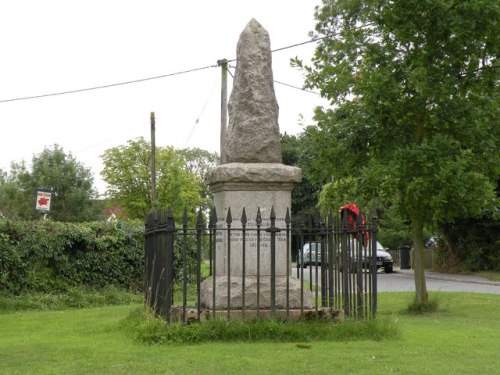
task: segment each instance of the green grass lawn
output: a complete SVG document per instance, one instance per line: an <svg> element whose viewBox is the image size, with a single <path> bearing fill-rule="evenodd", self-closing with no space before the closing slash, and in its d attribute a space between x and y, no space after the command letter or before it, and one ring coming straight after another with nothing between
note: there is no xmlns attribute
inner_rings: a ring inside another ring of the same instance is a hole
<svg viewBox="0 0 500 375"><path fill-rule="evenodd" d="M500 296L494 295L440 292L438 296L441 311L430 315L417 316L405 314L404 310L412 299L414 293L384 293L379 295L379 318L395 320L400 332L400 337L380 340L333 341L313 341L306 344L266 342L235 342L221 343L148 345L135 340L129 326L123 323L139 305L130 305L50 311L3 312L0 316L0 374L395 374L500 374Z"/></svg>
<svg viewBox="0 0 500 375"><path fill-rule="evenodd" d="M474 272L473 275L480 276L488 279L492 281L500 281L500 272L488 271L481 271L479 272Z"/></svg>

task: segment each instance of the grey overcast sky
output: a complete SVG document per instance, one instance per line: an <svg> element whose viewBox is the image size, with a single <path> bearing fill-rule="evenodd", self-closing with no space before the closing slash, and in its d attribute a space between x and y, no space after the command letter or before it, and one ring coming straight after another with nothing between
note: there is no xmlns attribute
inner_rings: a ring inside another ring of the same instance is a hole
<svg viewBox="0 0 500 375"><path fill-rule="evenodd" d="M197 147L211 151L219 151L220 116L220 68L213 67L193 72L137 83L75 93L24 100L8 101L14 99L89 88L159 76L215 65L220 58L236 58L236 46L239 35L251 18L256 18L270 34L272 50L308 41L308 32L314 29L314 8L321 0L176 0L72 0L7 0L0 3L1 64L0 70L0 170L9 171L11 162L25 160L29 166L33 154L38 154L47 146L58 144L93 171L95 184L101 194L106 190L99 174L102 168L101 154L107 149L125 144L127 140L142 137L149 139L150 133L149 117L151 111L156 113L156 141L159 146L171 145L177 148ZM299 119L303 115L302 123L312 124L313 107L327 104L319 96L275 83L275 89L280 109L280 131L297 135L302 129ZM303 73L290 67L289 59L297 56L309 62L315 47L314 42L273 53L274 80L302 88ZM229 75L229 91L233 85Z"/></svg>

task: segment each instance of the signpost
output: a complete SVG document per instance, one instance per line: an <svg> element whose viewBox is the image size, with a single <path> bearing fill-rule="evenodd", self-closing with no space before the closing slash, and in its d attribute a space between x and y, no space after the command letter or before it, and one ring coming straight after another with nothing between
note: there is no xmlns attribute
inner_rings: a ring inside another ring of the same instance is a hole
<svg viewBox="0 0 500 375"><path fill-rule="evenodd" d="M38 213L44 214L48 214L50 212L53 192L49 190L38 189L36 192L35 209Z"/></svg>

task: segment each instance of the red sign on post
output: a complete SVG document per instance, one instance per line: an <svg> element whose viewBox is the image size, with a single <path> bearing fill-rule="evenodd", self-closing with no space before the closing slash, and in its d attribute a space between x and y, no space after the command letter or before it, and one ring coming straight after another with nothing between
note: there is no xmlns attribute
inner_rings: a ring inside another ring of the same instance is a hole
<svg viewBox="0 0 500 375"><path fill-rule="evenodd" d="M45 191L37 190L36 194L36 198L35 209L38 211L45 212L50 212L52 194L51 192Z"/></svg>

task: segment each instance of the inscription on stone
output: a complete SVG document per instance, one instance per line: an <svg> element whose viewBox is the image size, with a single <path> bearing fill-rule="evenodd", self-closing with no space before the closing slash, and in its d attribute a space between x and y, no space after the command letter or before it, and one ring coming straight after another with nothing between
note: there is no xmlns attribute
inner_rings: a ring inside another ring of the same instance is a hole
<svg viewBox="0 0 500 375"><path fill-rule="evenodd" d="M241 226L233 227L231 231L230 238L231 243L243 243L243 239L245 238L245 245L250 248L257 248L257 243L260 238L260 248L270 248L271 234L265 230L270 227L270 221L268 218L267 220L263 220L259 231L255 222L256 221L248 221L245 232L243 232ZM285 218L276 218L276 227L282 230L276 233L276 242L286 242L286 230L284 226ZM227 227L224 218L218 218L219 220L216 228L221 230L216 232L216 243L224 243L224 233ZM279 223L284 225L277 224Z"/></svg>

